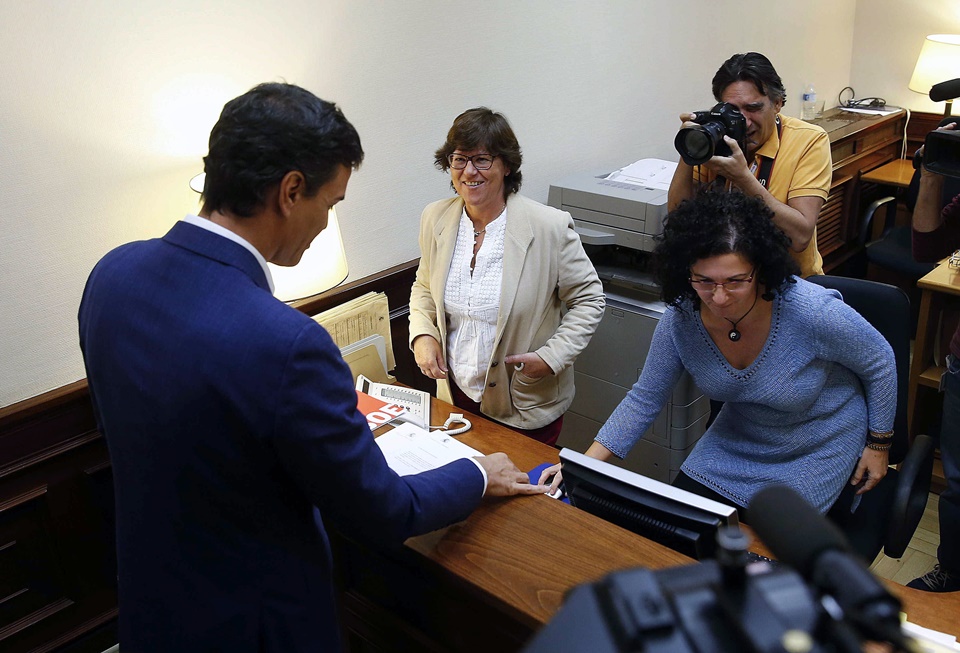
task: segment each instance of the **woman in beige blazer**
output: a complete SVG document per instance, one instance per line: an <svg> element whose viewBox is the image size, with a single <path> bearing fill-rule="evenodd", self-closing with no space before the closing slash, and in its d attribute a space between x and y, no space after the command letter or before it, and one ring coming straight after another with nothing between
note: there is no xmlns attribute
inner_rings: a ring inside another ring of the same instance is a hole
<svg viewBox="0 0 960 653"><path fill-rule="evenodd" d="M481 106L458 115L435 159L438 168L450 174L455 197L428 204L421 217L420 234L421 259L411 296L410 341L418 366L425 375L438 381L438 394L465 409L482 414L541 441L554 445L574 393L573 361L588 343L602 316L605 296L593 265L586 256L570 215L520 196L522 152L511 128L502 115Z"/></svg>

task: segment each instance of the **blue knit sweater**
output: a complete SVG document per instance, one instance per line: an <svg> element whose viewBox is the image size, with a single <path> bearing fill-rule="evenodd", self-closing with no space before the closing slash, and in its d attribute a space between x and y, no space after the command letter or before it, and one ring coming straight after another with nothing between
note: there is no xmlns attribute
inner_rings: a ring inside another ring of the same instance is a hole
<svg viewBox="0 0 960 653"><path fill-rule="evenodd" d="M684 369L688 370L699 388L711 398L725 402L717 418L680 468L689 476L745 508L757 490L771 483L784 483L803 495L811 505L824 512L832 506L852 473L864 447L867 428L881 432L891 430L896 408L896 371L893 353L885 339L835 292L798 279L774 299L770 333L757 359L743 371L730 366L713 342L691 302L682 311L670 306L657 326L641 376L604 425L595 439L619 457L625 456L661 411Z"/></svg>

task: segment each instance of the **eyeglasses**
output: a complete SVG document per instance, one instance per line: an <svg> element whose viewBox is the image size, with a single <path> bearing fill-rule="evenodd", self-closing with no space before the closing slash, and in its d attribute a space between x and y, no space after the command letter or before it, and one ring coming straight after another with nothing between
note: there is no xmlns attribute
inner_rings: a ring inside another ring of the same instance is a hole
<svg viewBox="0 0 960 653"><path fill-rule="evenodd" d="M713 294L718 287L722 287L729 292L736 292L746 289L753 280L755 275L755 268L746 278L729 280L725 282L715 282L711 280L696 280L691 278L687 279L696 291Z"/></svg>
<svg viewBox="0 0 960 653"><path fill-rule="evenodd" d="M454 153L447 156L450 167L457 170L461 170L466 168L468 162L472 162L474 166L477 170L487 170L492 167L494 159L498 155L481 154L470 156Z"/></svg>

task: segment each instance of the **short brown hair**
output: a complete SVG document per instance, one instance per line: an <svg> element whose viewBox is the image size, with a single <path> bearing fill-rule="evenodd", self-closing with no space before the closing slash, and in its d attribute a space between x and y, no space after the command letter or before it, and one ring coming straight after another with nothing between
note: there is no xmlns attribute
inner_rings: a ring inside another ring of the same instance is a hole
<svg viewBox="0 0 960 653"><path fill-rule="evenodd" d="M522 174L520 170L522 155L520 146L512 129L504 116L485 107L476 107L461 113L454 121L447 135L446 141L435 153L435 166L446 173L449 169L448 156L458 149L465 151L485 149L489 154L499 156L510 173L504 180L504 200L509 194L518 192L522 182Z"/></svg>

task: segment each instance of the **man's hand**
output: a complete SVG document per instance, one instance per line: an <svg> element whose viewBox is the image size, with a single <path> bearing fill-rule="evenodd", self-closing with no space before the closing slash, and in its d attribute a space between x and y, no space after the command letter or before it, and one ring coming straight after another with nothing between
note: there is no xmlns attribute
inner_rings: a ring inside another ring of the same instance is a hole
<svg viewBox="0 0 960 653"><path fill-rule="evenodd" d="M504 496L542 494L546 493L547 489L543 484L532 485L529 476L516 467L505 453L495 453L487 456L475 458L487 473L487 487L485 496L489 497L494 496L500 497Z"/></svg>
<svg viewBox="0 0 960 653"><path fill-rule="evenodd" d="M448 369L445 363L440 344L436 339L429 335L420 335L413 341L413 349L416 362L422 373L429 378L438 379L446 378Z"/></svg>
<svg viewBox="0 0 960 653"><path fill-rule="evenodd" d="M911 219L913 229L918 232L927 233L935 231L945 222L942 215L943 201L942 195L944 179L942 175L931 172L925 167L921 167L918 193ZM952 131L957 129L957 122L952 122L940 128L935 131ZM923 157L924 145L919 150L919 156Z"/></svg>
<svg viewBox="0 0 960 653"><path fill-rule="evenodd" d="M744 181L747 177L753 178L744 154L735 139L725 135L723 139L731 151L731 156L714 156L704 165L742 189Z"/></svg>
<svg viewBox="0 0 960 653"><path fill-rule="evenodd" d="M539 355L533 352L529 352L524 354L509 355L504 358L504 363L510 365L521 366L522 372L524 376L534 379L538 379L553 374L552 370L543 360Z"/></svg>

